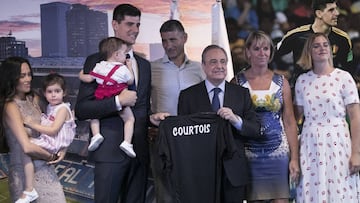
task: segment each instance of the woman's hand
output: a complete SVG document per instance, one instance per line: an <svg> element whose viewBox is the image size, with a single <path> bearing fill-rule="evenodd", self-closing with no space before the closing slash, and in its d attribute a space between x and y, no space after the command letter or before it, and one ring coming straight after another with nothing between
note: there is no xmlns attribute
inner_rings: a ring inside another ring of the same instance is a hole
<svg viewBox="0 0 360 203"><path fill-rule="evenodd" d="M298 184L299 180L300 174L299 162L298 159L291 159L289 165L290 177L290 181L293 183Z"/></svg>
<svg viewBox="0 0 360 203"><path fill-rule="evenodd" d="M358 152L353 152L351 156L349 161L349 165L350 175L356 174L359 173L360 169L360 153Z"/></svg>
<svg viewBox="0 0 360 203"><path fill-rule="evenodd" d="M57 154L52 154L51 156L51 160L48 161L48 164L54 164L58 163L64 159L66 154L67 149L62 149L64 150L60 150Z"/></svg>

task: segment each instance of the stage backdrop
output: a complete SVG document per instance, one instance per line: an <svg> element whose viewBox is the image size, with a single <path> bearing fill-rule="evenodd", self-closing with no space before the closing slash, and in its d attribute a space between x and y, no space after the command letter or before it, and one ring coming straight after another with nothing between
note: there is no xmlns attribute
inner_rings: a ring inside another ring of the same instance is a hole
<svg viewBox="0 0 360 203"><path fill-rule="evenodd" d="M123 3L130 3L141 9L142 13L140 31L135 48L139 52L144 53L147 59L152 60L161 57L163 53L159 32L160 25L170 18L171 10L171 3L176 2L179 13L179 17L189 35L188 42L186 46L189 57L196 60L200 60L201 54L201 50L207 45L211 43L211 13L212 5L217 2L214 0L150 0L138 0L134 1L116 0L104 0L100 1L84 0L64 0L59 2L65 3L71 5L78 4L87 6L90 11L99 11L107 14L108 22L108 35L112 37L113 33L111 26L112 10L116 5ZM50 20L40 17L45 14L41 12L41 5L49 4L56 1L46 0L2 0L1 4L0 21L0 36L3 37L9 36L9 33L18 40L25 42L28 48L30 57L42 57L41 45L42 41L41 25L41 21ZM82 21L78 17L77 21Z"/></svg>
<svg viewBox="0 0 360 203"><path fill-rule="evenodd" d="M134 0L130 1L120 0L62 0L58 1L42 0L1 0L0 13L0 49L6 44L15 44L20 48L28 51L29 59L34 71L33 87L37 88L41 87L41 83L44 76L51 72L57 72L65 76L68 88L68 99L74 108L79 85L78 74L84 63L86 56L97 51L98 42L105 37L114 35L111 27L112 11L115 6L122 3L130 3L141 9L142 13L141 20L140 32L134 49L150 61L160 58L164 53L161 43L159 29L162 23L171 18L180 20L183 24L188 35L188 41L186 45L186 51L189 58L200 62L202 50L213 41L226 48L227 38L222 17L221 2L214 0ZM87 121L77 121L76 138L68 150L67 159L56 165L56 170L63 185L67 196L80 202L92 202L93 196L93 178L92 165L88 165L86 160L89 130ZM8 171L5 163L7 163L6 156L0 156L0 179ZM150 183L147 194L147 202L153 202L154 196L153 187ZM232 69L229 65L230 75L229 79L232 75Z"/></svg>

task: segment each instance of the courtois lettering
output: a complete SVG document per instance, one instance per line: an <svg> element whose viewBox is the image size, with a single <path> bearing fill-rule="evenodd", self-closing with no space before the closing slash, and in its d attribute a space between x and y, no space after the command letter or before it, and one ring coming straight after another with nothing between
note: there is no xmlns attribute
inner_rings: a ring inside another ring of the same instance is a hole
<svg viewBox="0 0 360 203"><path fill-rule="evenodd" d="M206 134L210 133L211 129L211 124L202 124L200 125L184 126L176 127L172 128L173 136L190 136L200 134Z"/></svg>

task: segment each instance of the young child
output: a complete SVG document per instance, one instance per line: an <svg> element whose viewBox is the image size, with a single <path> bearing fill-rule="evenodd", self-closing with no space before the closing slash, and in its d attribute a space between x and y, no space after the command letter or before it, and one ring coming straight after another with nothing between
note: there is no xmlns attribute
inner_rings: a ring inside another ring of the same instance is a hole
<svg viewBox="0 0 360 203"><path fill-rule="evenodd" d="M47 75L43 83L43 88L44 95L48 103L47 107L46 114L42 114L41 120L41 124L34 122L31 117L24 117L24 125L40 133L39 137L31 138L31 142L42 147L51 153L56 155L61 150L68 147L71 143L75 135L75 129L76 125L74 119L69 103L64 103L63 99L66 93L66 88L65 79L60 75L55 73ZM39 197L33 186L34 176L34 166L30 157L26 156L24 160L25 184L25 190L22 197L17 200L16 203L27 203L33 201Z"/></svg>
<svg viewBox="0 0 360 203"><path fill-rule="evenodd" d="M126 54L127 46L125 42L118 38L114 37L109 37L101 41L99 45L100 53L106 60L96 64L95 68L88 74L84 74L82 70L79 74L80 80L84 82L91 82L95 80L98 84L95 94L96 99L101 99L119 94L125 88L134 83L134 73L133 75L131 60L126 60ZM135 118L130 107L125 107L119 112L119 116L124 120L124 140L119 146L129 157L136 157L136 154L133 149L131 142L133 134ZM90 122L90 126L93 136L88 147L89 152L97 149L99 145L103 142L104 138L100 133L100 125L98 119L92 119ZM127 65L124 65L125 61Z"/></svg>

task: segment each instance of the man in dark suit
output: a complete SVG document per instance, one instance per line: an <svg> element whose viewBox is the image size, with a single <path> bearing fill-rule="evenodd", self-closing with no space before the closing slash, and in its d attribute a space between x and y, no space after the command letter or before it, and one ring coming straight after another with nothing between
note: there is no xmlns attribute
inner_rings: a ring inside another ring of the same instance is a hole
<svg viewBox="0 0 360 203"><path fill-rule="evenodd" d="M203 50L202 57L202 66L206 76L206 80L193 86L181 91L179 98L178 111L179 116L201 112L209 112L216 111L219 116L227 120L232 124L234 133L234 139L236 143L238 152L236 156L231 160L224 161L223 166L224 170L222 184L222 202L227 203L233 203L237 202L242 203L245 198L245 186L248 182L247 167L243 141L244 137L255 137L260 135L260 126L254 110L248 89L226 82L225 79L227 72L227 65L228 59L224 49L216 45L210 45ZM221 88L218 94L214 88ZM213 104L218 103L216 108Z"/></svg>
<svg viewBox="0 0 360 203"><path fill-rule="evenodd" d="M150 94L151 80L150 63L133 52L132 47L139 33L140 19L141 13L139 9L129 4L121 4L114 8L112 26L114 30L115 36L125 41L129 46L128 53L131 57L135 79L136 91L123 90L119 95L101 100L95 100L94 93L97 86L96 82L90 83L85 83L81 82L75 110L76 115L80 120L89 119L100 119L101 133L104 137L104 141L100 145L90 156L95 164L94 174L95 198L95 202L100 203L117 203L120 196L121 202L128 203L140 203L145 202L146 188L147 183L149 155L147 137L147 132L150 104ZM130 158L118 147L123 139L124 123L117 113L125 106L131 106L135 117L134 133L132 142L136 153L136 158ZM94 67L97 62L104 59L97 53L88 57L84 65L84 73L89 73Z"/></svg>

